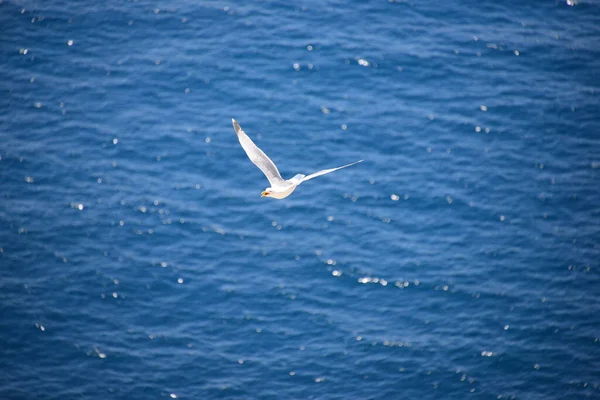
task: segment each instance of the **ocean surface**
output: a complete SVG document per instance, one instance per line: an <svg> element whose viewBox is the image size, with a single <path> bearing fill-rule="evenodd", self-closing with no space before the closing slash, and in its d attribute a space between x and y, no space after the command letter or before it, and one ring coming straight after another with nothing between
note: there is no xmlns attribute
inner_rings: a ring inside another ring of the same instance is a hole
<svg viewBox="0 0 600 400"><path fill-rule="evenodd" d="M74 1L0 0L0 399L600 399L600 1L385 1ZM280 201L259 196L269 183L243 152L230 123L233 117L272 159L286 178L365 159L364 163L303 183L290 197Z"/></svg>

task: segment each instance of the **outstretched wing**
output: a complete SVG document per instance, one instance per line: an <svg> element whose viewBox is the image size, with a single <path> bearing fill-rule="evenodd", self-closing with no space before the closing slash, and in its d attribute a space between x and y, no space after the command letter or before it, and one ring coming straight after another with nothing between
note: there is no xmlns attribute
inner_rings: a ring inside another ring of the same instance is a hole
<svg viewBox="0 0 600 400"><path fill-rule="evenodd" d="M301 183L319 176L327 174L333 172L337 170L351 166L364 161L365 160L360 160L346 165L335 168L327 169L316 172L307 176L303 178L300 182Z"/></svg>
<svg viewBox="0 0 600 400"><path fill-rule="evenodd" d="M280 185L284 182L276 166L268 156L259 148L255 144L241 128L238 122L234 119L232 119L232 123L240 143L249 158L264 174L270 182L271 186Z"/></svg>

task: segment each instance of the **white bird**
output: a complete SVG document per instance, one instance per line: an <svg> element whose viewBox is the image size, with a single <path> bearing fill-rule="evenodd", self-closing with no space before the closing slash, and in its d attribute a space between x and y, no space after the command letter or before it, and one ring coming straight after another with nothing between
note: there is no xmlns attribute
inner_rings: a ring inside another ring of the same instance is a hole
<svg viewBox="0 0 600 400"><path fill-rule="evenodd" d="M283 199L290 195L301 183L316 177L330 173L340 169L348 167L363 161L363 159L340 167L322 170L309 175L297 174L293 178L286 180L282 178L276 166L270 158L259 148L255 144L241 128L236 120L232 118L232 123L240 143L250 160L264 173L271 185L261 193L261 197L270 197L278 199Z"/></svg>

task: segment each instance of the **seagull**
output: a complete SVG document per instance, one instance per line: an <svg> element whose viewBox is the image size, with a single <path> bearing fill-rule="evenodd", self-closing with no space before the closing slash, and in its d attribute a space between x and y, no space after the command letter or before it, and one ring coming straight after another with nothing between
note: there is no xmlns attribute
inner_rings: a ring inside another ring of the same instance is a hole
<svg viewBox="0 0 600 400"><path fill-rule="evenodd" d="M340 169L348 167L364 161L363 159L340 167L322 170L309 175L297 174L293 178L286 180L282 178L276 166L273 162L249 137L242 129L236 120L232 118L232 123L240 143L249 158L263 173L267 178L271 186L267 188L261 193L261 197L271 197L277 199L283 199L289 196L301 183L319 176L327 174Z"/></svg>

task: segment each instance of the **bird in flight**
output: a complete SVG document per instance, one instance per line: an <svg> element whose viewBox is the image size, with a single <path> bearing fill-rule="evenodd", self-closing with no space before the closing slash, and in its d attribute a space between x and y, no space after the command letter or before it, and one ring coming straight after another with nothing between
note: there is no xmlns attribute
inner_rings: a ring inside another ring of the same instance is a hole
<svg viewBox="0 0 600 400"><path fill-rule="evenodd" d="M283 199L290 195L301 183L319 176L327 174L340 169L348 167L363 161L363 159L340 167L322 170L309 175L297 174L293 178L286 180L282 178L276 166L270 158L258 147L255 144L241 128L238 122L232 118L232 123L240 143L249 158L263 173L267 178L271 186L267 188L261 193L261 197L271 197L277 199Z"/></svg>

